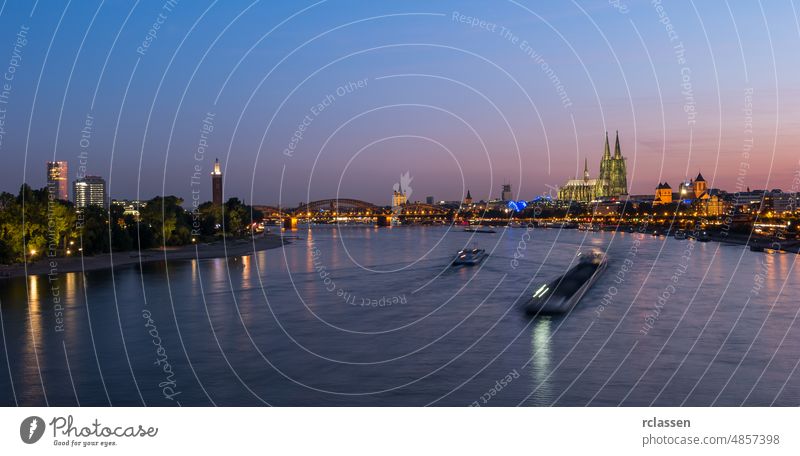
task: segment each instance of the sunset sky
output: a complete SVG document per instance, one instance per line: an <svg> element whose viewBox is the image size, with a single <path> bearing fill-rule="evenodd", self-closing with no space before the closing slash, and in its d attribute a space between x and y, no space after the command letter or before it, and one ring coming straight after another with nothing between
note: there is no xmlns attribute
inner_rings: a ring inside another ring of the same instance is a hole
<svg viewBox="0 0 800 456"><path fill-rule="evenodd" d="M800 88L798 12L790 1L760 2L688 1L657 2L631 1L520 2L332 1L252 2L183 0L170 9L168 2L38 2L7 2L0 14L0 72L5 73L0 105L2 112L0 190L15 192L22 182L44 187L46 160L67 160L74 179L82 153L89 173L105 177L114 198L150 198L161 193L191 198L190 179L197 167L203 176L202 199L211 200L210 174L216 156L223 162L226 196L238 196L249 203L295 205L299 202L340 196L389 205L392 187L408 171L412 200L459 200L469 189L476 200L499 196L502 182L510 182L517 197L530 199L582 172L587 156L592 176L597 174L605 131L620 131L622 151L627 158L630 193L650 193L663 180L673 185L701 171L711 186L736 191L737 175L749 187L800 191ZM203 155L196 156L205 125L213 126Z"/></svg>

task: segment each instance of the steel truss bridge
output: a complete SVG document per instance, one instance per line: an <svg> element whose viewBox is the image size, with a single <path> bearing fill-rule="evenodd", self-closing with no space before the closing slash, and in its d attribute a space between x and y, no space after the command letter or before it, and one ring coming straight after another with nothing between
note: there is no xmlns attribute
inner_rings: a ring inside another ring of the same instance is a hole
<svg viewBox="0 0 800 456"><path fill-rule="evenodd" d="M438 206L419 203L408 203L399 208L383 207L362 200L343 198L334 198L304 203L293 209L282 209L270 206L258 206L257 208L263 212L266 218L281 218L288 221L286 226L293 226L300 220L311 221L321 223L331 223L339 221L374 222L380 225L388 224L394 219L404 223L419 223L442 222L452 219L452 211Z"/></svg>

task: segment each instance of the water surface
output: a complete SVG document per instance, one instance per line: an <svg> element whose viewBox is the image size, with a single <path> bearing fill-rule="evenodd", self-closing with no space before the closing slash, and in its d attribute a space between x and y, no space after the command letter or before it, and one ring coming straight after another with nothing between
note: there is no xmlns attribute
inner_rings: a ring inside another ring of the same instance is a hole
<svg viewBox="0 0 800 456"><path fill-rule="evenodd" d="M795 321L800 307L800 273L794 267L797 255L753 253L734 245L699 243L625 233L511 229L493 234L464 233L441 227L317 227L296 232L303 239L286 246L245 257L131 266L102 271L11 279L0 282L3 336L0 354L0 403L4 405L402 405L573 406L660 405L800 405L800 332ZM518 305L542 283L565 271L579 250L606 249L610 259L608 270L569 316L526 319ZM457 249L474 246L485 248L492 254L480 267L448 267Z"/></svg>

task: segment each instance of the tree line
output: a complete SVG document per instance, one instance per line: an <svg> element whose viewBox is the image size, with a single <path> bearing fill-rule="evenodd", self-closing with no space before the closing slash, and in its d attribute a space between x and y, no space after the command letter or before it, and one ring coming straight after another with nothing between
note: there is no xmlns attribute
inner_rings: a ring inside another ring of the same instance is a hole
<svg viewBox="0 0 800 456"><path fill-rule="evenodd" d="M78 211L71 202L55 199L49 188L34 189L23 183L17 195L6 192L0 193L0 264L11 264L46 257L60 257L80 254L90 255L112 251L140 250L164 246L179 246L199 242L211 242L223 236L238 237L250 235L253 224L263 218L262 214L237 198L231 198L221 206L206 202L188 210L183 207L183 199L176 196L159 196L143 202L138 209L139 214L125 213L124 206L112 205L107 209L97 206L89 206Z"/></svg>

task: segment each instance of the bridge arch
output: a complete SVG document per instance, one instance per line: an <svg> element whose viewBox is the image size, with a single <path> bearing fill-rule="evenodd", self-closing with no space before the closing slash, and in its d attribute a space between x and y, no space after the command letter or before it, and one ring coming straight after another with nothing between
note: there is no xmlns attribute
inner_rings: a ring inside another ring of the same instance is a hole
<svg viewBox="0 0 800 456"><path fill-rule="evenodd" d="M329 199L314 201L302 204L291 212L296 216L300 216L315 215L326 212L342 214L351 214L355 213L367 215L378 215L386 213L384 209L371 203L365 201L354 199L337 198L335 199Z"/></svg>

